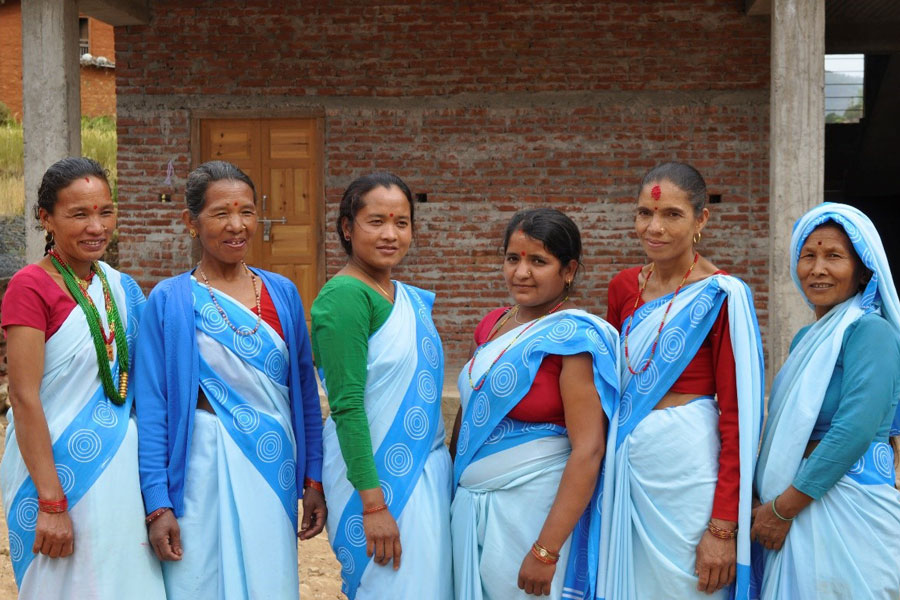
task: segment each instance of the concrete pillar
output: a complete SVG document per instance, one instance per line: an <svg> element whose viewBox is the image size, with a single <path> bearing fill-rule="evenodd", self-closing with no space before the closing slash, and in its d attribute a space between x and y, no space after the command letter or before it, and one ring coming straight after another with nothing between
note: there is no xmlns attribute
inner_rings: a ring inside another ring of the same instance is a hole
<svg viewBox="0 0 900 600"><path fill-rule="evenodd" d="M824 64L825 42L825 0L773 0L771 23L770 196L769 214L770 230L770 268L768 314L768 376L769 382L786 359L792 337L800 327L812 321L814 316L791 280L789 248L793 223L806 211L823 201L824 173Z"/></svg>
<svg viewBox="0 0 900 600"><path fill-rule="evenodd" d="M32 213L37 202L37 191L44 172L54 162L67 156L81 156L78 7L76 0L26 0L22 5L23 97L24 166L26 226L26 260L31 263L43 256L44 234L33 227Z"/></svg>

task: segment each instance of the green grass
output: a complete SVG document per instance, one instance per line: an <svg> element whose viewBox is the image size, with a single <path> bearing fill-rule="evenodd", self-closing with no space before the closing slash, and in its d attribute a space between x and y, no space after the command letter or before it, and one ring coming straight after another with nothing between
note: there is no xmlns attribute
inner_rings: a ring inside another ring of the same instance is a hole
<svg viewBox="0 0 900 600"><path fill-rule="evenodd" d="M0 123L0 215L9 215L22 214L24 210L24 152L22 124L14 122ZM96 160L109 172L109 179L115 201L117 193L116 146L116 125L113 117L100 117L92 118L82 117L81 128L82 144L82 155Z"/></svg>

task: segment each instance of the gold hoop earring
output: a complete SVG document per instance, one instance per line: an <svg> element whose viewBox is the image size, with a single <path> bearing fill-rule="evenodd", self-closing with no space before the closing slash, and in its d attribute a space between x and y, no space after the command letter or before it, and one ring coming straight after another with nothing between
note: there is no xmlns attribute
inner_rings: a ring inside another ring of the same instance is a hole
<svg viewBox="0 0 900 600"><path fill-rule="evenodd" d="M189 230L189 234L191 238L196 238L197 236L197 232L195 231L197 230L191 229Z"/></svg>
<svg viewBox="0 0 900 600"><path fill-rule="evenodd" d="M698 231L693 237L692 239L694 244L699 244L702 238L702 234Z"/></svg>

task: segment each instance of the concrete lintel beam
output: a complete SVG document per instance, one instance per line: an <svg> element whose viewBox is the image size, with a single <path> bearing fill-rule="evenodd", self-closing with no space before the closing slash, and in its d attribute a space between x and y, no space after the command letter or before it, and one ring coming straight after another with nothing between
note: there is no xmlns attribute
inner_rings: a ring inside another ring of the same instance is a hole
<svg viewBox="0 0 900 600"><path fill-rule="evenodd" d="M746 14L752 16L766 16L772 14L772 0L744 0L744 9Z"/></svg>
<svg viewBox="0 0 900 600"><path fill-rule="evenodd" d="M81 14L95 18L112 26L139 25L149 24L151 15L148 0L80 0L78 5Z"/></svg>

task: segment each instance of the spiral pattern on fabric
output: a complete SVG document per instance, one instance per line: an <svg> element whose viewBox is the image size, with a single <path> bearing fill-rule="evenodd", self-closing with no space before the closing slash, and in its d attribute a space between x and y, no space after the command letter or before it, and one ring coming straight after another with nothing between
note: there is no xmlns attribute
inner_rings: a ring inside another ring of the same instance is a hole
<svg viewBox="0 0 900 600"><path fill-rule="evenodd" d="M70 454L75 461L82 463L92 462L100 453L102 448L102 441L98 434L91 430L87 429L80 429L73 433L68 441L67 447Z"/></svg>

